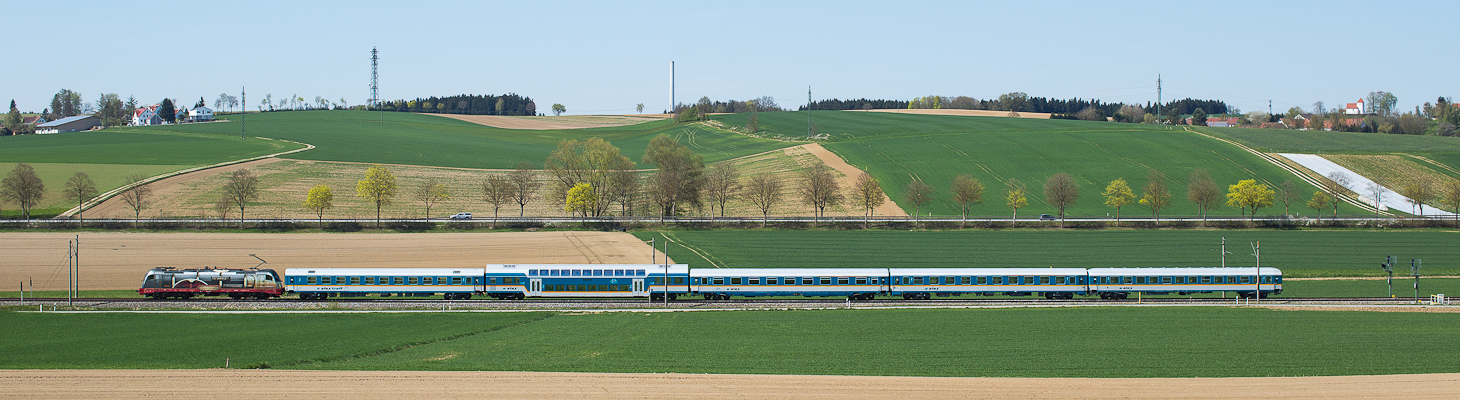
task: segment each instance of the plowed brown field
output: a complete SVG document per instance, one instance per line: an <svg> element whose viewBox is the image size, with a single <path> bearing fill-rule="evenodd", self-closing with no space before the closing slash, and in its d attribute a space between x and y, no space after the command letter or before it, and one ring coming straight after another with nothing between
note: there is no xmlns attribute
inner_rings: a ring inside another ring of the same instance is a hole
<svg viewBox="0 0 1460 400"><path fill-rule="evenodd" d="M553 373L523 372L366 371L214 370L0 370L0 399L182 399L241 398L304 399L336 398L369 399L476 398L513 399L898 399L1010 399L1014 398L1101 399L1240 399L1263 398L1304 399L1393 398L1416 399L1453 399L1460 390L1460 374L1251 378L1100 379L1068 378L956 378L766 375Z"/></svg>

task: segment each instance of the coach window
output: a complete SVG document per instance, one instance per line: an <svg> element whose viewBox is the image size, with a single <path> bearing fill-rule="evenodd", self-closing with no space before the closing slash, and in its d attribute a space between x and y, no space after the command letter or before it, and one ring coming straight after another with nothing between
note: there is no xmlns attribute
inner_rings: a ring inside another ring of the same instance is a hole
<svg viewBox="0 0 1460 400"><path fill-rule="evenodd" d="M753 285L760 285L760 278L756 277L751 277L753 278L748 278L748 283L746 284Z"/></svg>
<svg viewBox="0 0 1460 400"><path fill-rule="evenodd" d="M765 284L768 285L778 285L779 283L779 278L771 277L767 277L769 278L765 278Z"/></svg>
<svg viewBox="0 0 1460 400"><path fill-rule="evenodd" d="M742 284L742 278L737 277L733 277L729 279L731 280L731 285L738 285Z"/></svg>
<svg viewBox="0 0 1460 400"><path fill-rule="evenodd" d="M820 277L819 280L819 284L822 285L831 285L832 283L831 278L829 277Z"/></svg>
<svg viewBox="0 0 1460 400"><path fill-rule="evenodd" d="M353 285L359 285L361 281L361 277L350 277L350 284Z"/></svg>
<svg viewBox="0 0 1460 400"><path fill-rule="evenodd" d="M867 278L862 277L858 277L857 279L856 277L856 284L859 285L865 285L869 282L867 282Z"/></svg>
<svg viewBox="0 0 1460 400"><path fill-rule="evenodd" d="M722 277L715 277L713 283L715 285L723 285L724 283L724 278Z"/></svg>
<svg viewBox="0 0 1460 400"><path fill-rule="evenodd" d="M1208 284L1212 283L1211 278L1210 276L1204 276L1200 277L1200 283L1204 284Z"/></svg>
<svg viewBox="0 0 1460 400"><path fill-rule="evenodd" d="M313 276L311 276L307 278L307 283L312 285L318 283L318 278Z"/></svg>
<svg viewBox="0 0 1460 400"><path fill-rule="evenodd" d="M1169 284L1173 283L1172 277L1168 277L1170 276L1166 277L1162 277L1162 284Z"/></svg>
<svg viewBox="0 0 1460 400"><path fill-rule="evenodd" d="M454 285L458 285L462 284L462 281L460 277L453 277L451 281L452 284Z"/></svg>
<svg viewBox="0 0 1460 400"><path fill-rule="evenodd" d="M593 270L593 276L604 276L604 273L603 275L604 270Z"/></svg>
<svg viewBox="0 0 1460 400"><path fill-rule="evenodd" d="M837 278L837 284L842 285L848 285L850 282L850 278L846 277L841 277Z"/></svg>
<svg viewBox="0 0 1460 400"><path fill-rule="evenodd" d="M914 277L913 280L913 284L916 285L920 285L924 284L924 277Z"/></svg>

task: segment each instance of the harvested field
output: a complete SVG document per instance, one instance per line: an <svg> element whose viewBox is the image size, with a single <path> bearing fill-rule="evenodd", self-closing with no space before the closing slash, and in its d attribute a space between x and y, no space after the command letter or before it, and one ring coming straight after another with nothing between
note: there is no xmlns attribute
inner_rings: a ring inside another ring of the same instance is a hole
<svg viewBox="0 0 1460 400"><path fill-rule="evenodd" d="M158 267L195 268L209 266L224 268L250 268L259 264L249 253L269 261L268 268L315 267L474 268L491 263L563 263L588 264L649 263L652 250L630 234L610 232L515 232L508 233L340 234L122 233L81 233L80 265L82 290L116 290L135 289L147 269ZM0 271L0 282L17 282L33 280L37 291L64 290L66 286L66 241L76 235L67 233L0 233L0 242L6 243L6 264Z"/></svg>
<svg viewBox="0 0 1460 400"><path fill-rule="evenodd" d="M633 125L668 118L668 115L625 115L559 116L552 117L540 116L507 116L485 115L433 114L425 114L464 121L482 125L506 129L541 130L572 129L594 128Z"/></svg>
<svg viewBox="0 0 1460 400"><path fill-rule="evenodd" d="M1321 154L1322 157L1378 183L1393 191L1402 193L1408 185L1419 183L1429 183L1435 190L1439 189L1437 184L1455 178L1445 173L1451 171L1437 170L1428 163L1422 163L1415 158L1400 154L1380 155L1365 155ZM1407 208L1400 211L1411 211Z"/></svg>
<svg viewBox="0 0 1460 400"><path fill-rule="evenodd" d="M941 109L875 109L871 110L846 110L850 111L877 112L908 114L935 115L968 116L999 117L1011 117L1035 119L1049 119L1052 114L1048 113L1016 112L985 110Z"/></svg>
<svg viewBox="0 0 1460 400"><path fill-rule="evenodd" d="M1307 399L1375 398L1448 399L1460 390L1460 374L1345 376L1257 378L1094 379L1074 378L957 378L776 375L545 373L534 372L356 371L314 371L213 369L201 370L0 370L1 398L92 399L198 399L200 381L230 397L250 393L268 393L278 399L365 398L472 397L491 392L497 398L654 399L711 398L742 399L824 399L907 398L932 399L1011 398L1227 399L1268 398Z"/></svg>
<svg viewBox="0 0 1460 400"><path fill-rule="evenodd" d="M226 175L236 170L247 168L257 169L261 166L281 161L277 158L268 158L259 160L236 164L179 175L153 182L149 186L152 190L151 198L157 199L155 209L174 209L180 205L172 201L181 197L178 192L195 185L199 181L208 179L219 180L226 179ZM126 202L122 196L116 196L85 211L81 214L96 218L127 218L135 216L135 212ZM145 216L154 214L142 214Z"/></svg>

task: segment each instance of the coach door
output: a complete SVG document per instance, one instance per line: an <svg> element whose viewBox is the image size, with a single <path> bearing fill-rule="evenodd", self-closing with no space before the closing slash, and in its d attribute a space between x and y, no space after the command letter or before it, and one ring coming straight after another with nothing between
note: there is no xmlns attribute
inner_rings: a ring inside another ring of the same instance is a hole
<svg viewBox="0 0 1460 400"><path fill-rule="evenodd" d="M534 295L540 295L542 291L542 283L541 279L534 278L529 281L529 287L528 285L529 294Z"/></svg>
<svg viewBox="0 0 1460 400"><path fill-rule="evenodd" d="M643 295L646 293L644 279L634 279L632 282L632 288L633 294L638 295Z"/></svg>

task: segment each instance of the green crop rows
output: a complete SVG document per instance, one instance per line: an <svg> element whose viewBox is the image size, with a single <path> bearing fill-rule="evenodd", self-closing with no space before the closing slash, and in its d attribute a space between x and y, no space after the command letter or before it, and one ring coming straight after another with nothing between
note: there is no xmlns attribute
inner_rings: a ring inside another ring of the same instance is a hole
<svg viewBox="0 0 1460 400"><path fill-rule="evenodd" d="M1255 261L1248 243L1261 242L1263 266L1278 267L1289 277L1380 276L1379 263L1392 254L1405 262L1402 273L1408 274L1407 262L1412 258L1422 259L1425 276L1460 275L1460 246L1455 245L1460 233L1438 230L1377 231L1367 230L1315 230L1280 231L1268 230L1215 231L1149 230L1115 231L970 230L966 231L827 231L717 230L703 231L635 232L643 241L652 236L668 235L674 241L668 252L677 262L688 263L697 268L806 268L1075 267L1217 267L1222 263L1217 250L1223 237L1228 239L1227 266L1253 266Z"/></svg>
<svg viewBox="0 0 1460 400"><path fill-rule="evenodd" d="M0 368L218 368L230 357L233 368L264 365L278 368L373 370L476 370L958 376L1065 377L1196 377L1460 373L1460 353L1434 350L1460 346L1455 330L1460 314L1390 313L1339 311L1285 311L1233 308L1191 308L1085 307L1077 308L956 310L863 310L619 313L572 315L538 313L245 315L69 314L0 313Z"/></svg>

